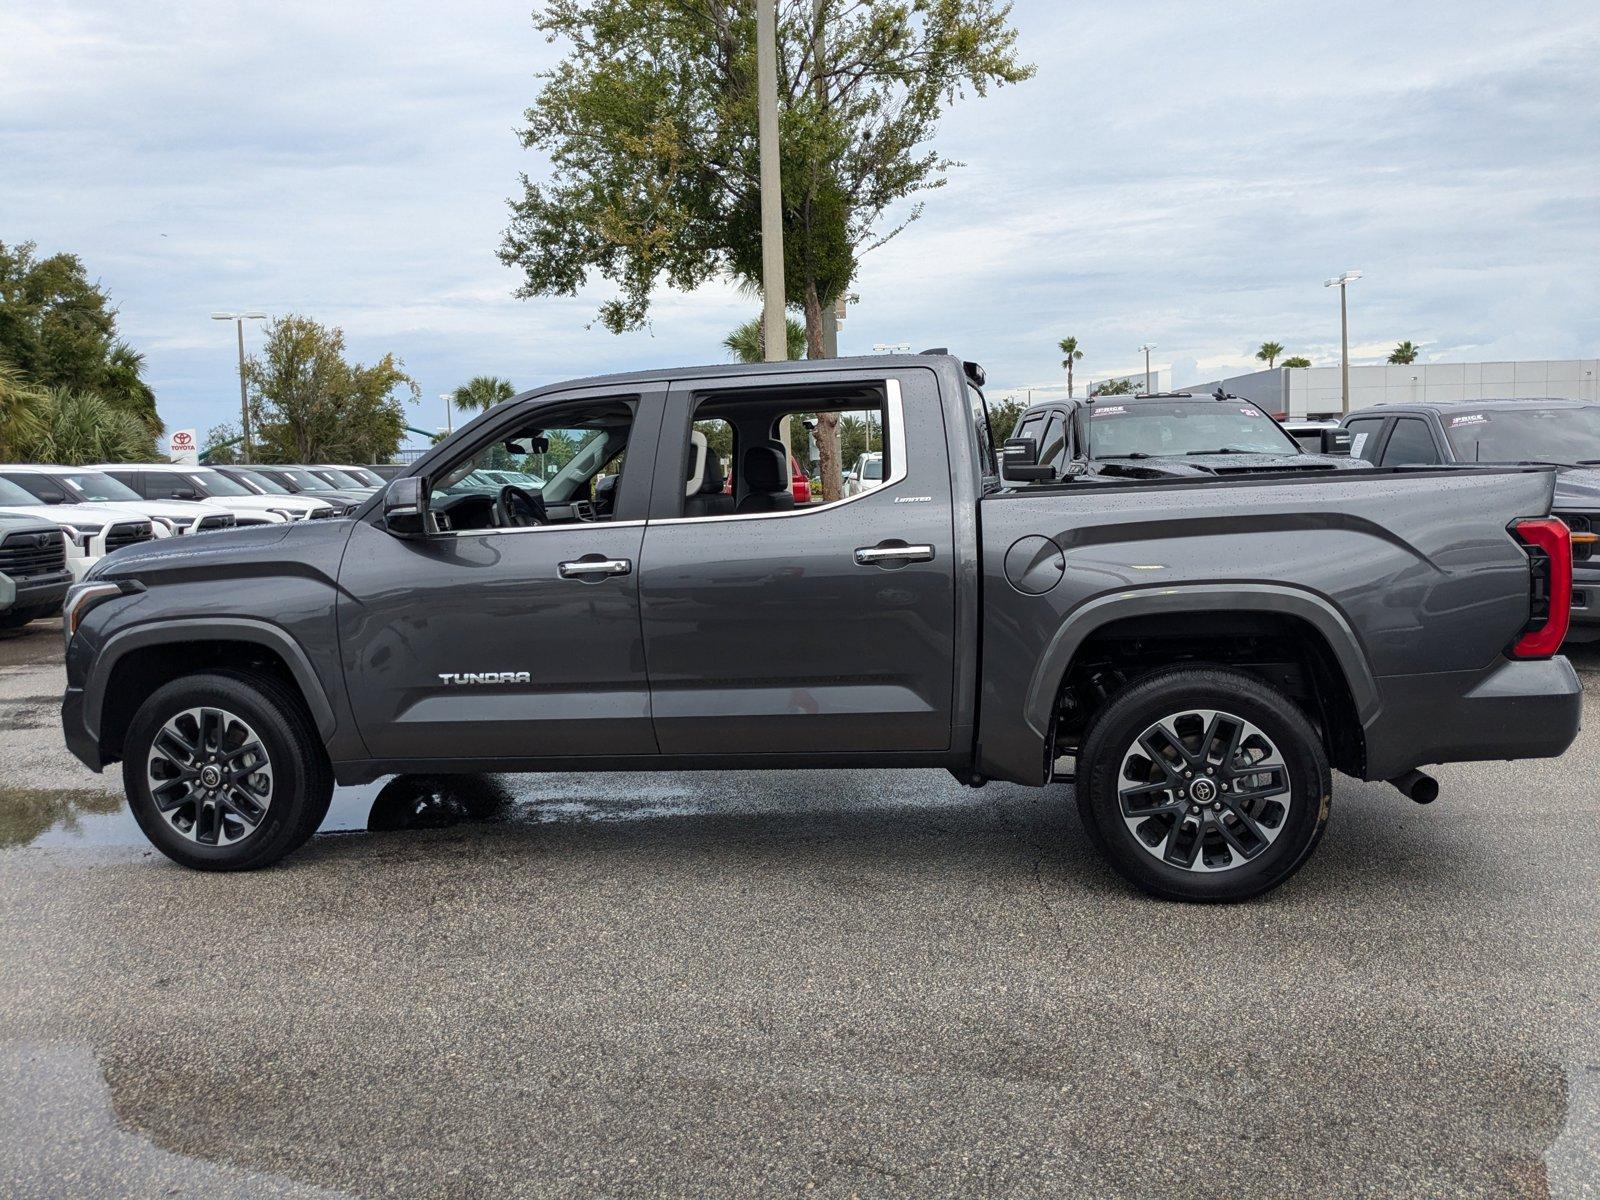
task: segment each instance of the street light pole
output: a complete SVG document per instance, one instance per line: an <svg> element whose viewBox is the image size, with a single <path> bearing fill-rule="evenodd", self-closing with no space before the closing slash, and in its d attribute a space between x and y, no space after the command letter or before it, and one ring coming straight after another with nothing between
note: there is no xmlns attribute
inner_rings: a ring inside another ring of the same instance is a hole
<svg viewBox="0 0 1600 1200"><path fill-rule="evenodd" d="M267 315L263 312L249 311L238 313L211 313L213 320L230 320L236 322L238 351L238 367L241 409L241 430L243 442L243 461L248 464L252 458L252 454L246 384L244 347L242 327L244 319L257 320L265 320Z"/></svg>
<svg viewBox="0 0 1600 1200"><path fill-rule="evenodd" d="M759 176L762 243L763 323L764 359L769 362L787 360L787 335L781 207L781 184L777 103L776 0L756 0L757 40Z"/></svg>
<svg viewBox="0 0 1600 1200"><path fill-rule="evenodd" d="M450 393L443 393L438 397L445 403L446 419L446 436L453 434L453 395Z"/></svg>
<svg viewBox="0 0 1600 1200"><path fill-rule="evenodd" d="M1144 352L1146 368L1145 371L1146 381L1145 394L1153 394L1150 352L1155 348L1155 344L1151 343L1146 343L1139 348Z"/></svg>
<svg viewBox="0 0 1600 1200"><path fill-rule="evenodd" d="M1362 277L1361 270L1347 270L1337 277L1324 282L1325 287L1338 286L1340 297L1341 332L1341 374L1342 414L1348 415L1350 410L1348 327L1346 290L1348 284Z"/></svg>

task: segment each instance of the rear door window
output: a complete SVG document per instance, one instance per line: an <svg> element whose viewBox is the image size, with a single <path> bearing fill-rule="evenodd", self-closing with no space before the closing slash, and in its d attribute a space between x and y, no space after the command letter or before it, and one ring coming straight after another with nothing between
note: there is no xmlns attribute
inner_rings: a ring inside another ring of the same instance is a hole
<svg viewBox="0 0 1600 1200"><path fill-rule="evenodd" d="M1434 438L1426 423L1419 418L1400 418L1396 422L1385 446L1381 466L1426 465L1438 464L1441 460Z"/></svg>

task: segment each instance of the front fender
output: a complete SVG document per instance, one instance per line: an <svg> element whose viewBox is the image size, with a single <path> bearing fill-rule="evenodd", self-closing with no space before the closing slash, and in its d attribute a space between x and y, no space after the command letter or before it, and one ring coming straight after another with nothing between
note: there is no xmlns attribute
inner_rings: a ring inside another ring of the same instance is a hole
<svg viewBox="0 0 1600 1200"><path fill-rule="evenodd" d="M337 719L321 682L301 647L282 629L267 622L244 618L196 618L175 618L133 627L114 634L102 647L84 687L82 724L97 742L100 734L107 682L112 678L117 662L132 651L158 645L206 641L244 642L270 649L282 659L295 679L324 742L331 740L337 729Z"/></svg>

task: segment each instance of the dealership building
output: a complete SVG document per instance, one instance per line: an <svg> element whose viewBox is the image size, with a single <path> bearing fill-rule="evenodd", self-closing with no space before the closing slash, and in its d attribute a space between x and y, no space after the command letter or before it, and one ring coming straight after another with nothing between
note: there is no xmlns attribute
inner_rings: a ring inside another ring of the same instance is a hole
<svg viewBox="0 0 1600 1200"><path fill-rule="evenodd" d="M1564 398L1600 401L1600 358L1499 362L1350 366L1350 406L1352 410L1383 403L1411 403L1508 398ZM1253 401L1269 412L1295 418L1341 414L1341 369L1337 366L1269 369L1188 385L1178 390L1209 393L1220 387L1230 394Z"/></svg>

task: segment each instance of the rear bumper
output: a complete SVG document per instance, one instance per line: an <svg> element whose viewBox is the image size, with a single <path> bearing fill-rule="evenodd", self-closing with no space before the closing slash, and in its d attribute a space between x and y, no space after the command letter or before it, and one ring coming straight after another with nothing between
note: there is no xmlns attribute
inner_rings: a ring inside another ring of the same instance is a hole
<svg viewBox="0 0 1600 1200"><path fill-rule="evenodd" d="M1382 707L1366 724L1367 760L1366 779L1389 779L1417 767L1436 763L1557 757L1575 740L1580 727L1582 688L1575 671L1565 656L1545 660L1525 661L1504 660L1486 671L1385 677L1378 680Z"/></svg>

